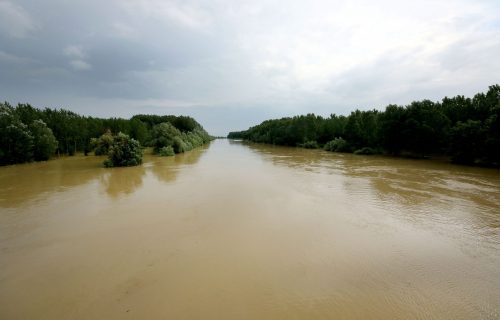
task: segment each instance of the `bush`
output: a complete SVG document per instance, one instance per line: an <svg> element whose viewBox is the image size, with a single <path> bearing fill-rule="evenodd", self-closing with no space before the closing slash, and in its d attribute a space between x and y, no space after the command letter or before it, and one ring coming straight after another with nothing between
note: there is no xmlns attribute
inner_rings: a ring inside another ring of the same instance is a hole
<svg viewBox="0 0 500 320"><path fill-rule="evenodd" d="M155 152L161 155L161 150L166 147L171 147L175 153L180 153L188 151L200 146L211 140L211 138L206 131L199 127L194 128L193 131L186 132L182 132L170 123L168 122L163 122L153 127L152 134L152 139L149 145L153 146ZM186 120L187 123L192 120Z"/></svg>
<svg viewBox="0 0 500 320"><path fill-rule="evenodd" d="M110 130L107 130L106 132L97 139L96 138L92 138L90 143L92 148L94 149L94 154L97 155L107 155L113 143L114 138L113 137Z"/></svg>
<svg viewBox="0 0 500 320"><path fill-rule="evenodd" d="M182 153L186 151L189 151L189 149L187 145L180 136L176 136L173 140L173 146L175 153Z"/></svg>
<svg viewBox="0 0 500 320"><path fill-rule="evenodd" d="M171 124L167 122L164 122L154 126L152 132L152 139L150 144L153 146L155 152L158 153L161 148L168 146L173 146L174 142L174 138L180 136L181 132Z"/></svg>
<svg viewBox="0 0 500 320"><path fill-rule="evenodd" d="M354 154L359 155L373 155L377 153L373 148L368 147L364 147L361 149L359 149L354 152Z"/></svg>
<svg viewBox="0 0 500 320"><path fill-rule="evenodd" d="M305 143L299 144L299 146L304 148L311 149L315 149L319 148L318 143L315 141L306 141Z"/></svg>
<svg viewBox="0 0 500 320"><path fill-rule="evenodd" d="M351 152L351 149L347 141L342 138L335 138L335 139L328 142L324 145L324 150L328 151L337 152Z"/></svg>
<svg viewBox="0 0 500 320"><path fill-rule="evenodd" d="M162 147L159 151L159 155L162 156L174 156L175 154L174 150L172 146L165 146L167 147Z"/></svg>
<svg viewBox="0 0 500 320"><path fill-rule="evenodd" d="M120 132L119 134L113 137L113 142L109 150L108 155L108 159L104 161L104 166L109 167L134 166L142 163L142 159L143 153L140 144L137 140L131 138L127 135Z"/></svg>

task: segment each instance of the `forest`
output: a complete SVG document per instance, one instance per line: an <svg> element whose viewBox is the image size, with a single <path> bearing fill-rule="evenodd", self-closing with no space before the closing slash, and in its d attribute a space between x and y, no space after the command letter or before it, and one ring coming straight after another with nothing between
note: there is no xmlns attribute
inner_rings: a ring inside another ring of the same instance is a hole
<svg viewBox="0 0 500 320"><path fill-rule="evenodd" d="M82 152L86 155L93 151L98 155L109 155L104 164L109 167L114 166L127 166L140 164L142 160L142 147L152 147L157 154L165 156L190 150L212 140L212 138L195 119L187 116L180 116L136 115L129 119L115 118L100 118L85 116L64 109L36 108L28 104L19 104L15 107L6 102L0 104L0 165L6 165L25 162L46 160L55 155L73 155L78 152Z"/></svg>
<svg viewBox="0 0 500 320"><path fill-rule="evenodd" d="M448 156L453 162L470 165L491 166L499 167L500 163L500 85L492 85L486 93L478 93L471 98L462 96L446 97L437 103L429 100L415 101L405 106L388 105L383 112L375 109L366 111L355 110L347 116L332 114L327 118L312 114L265 121L244 131L228 133L228 138L245 140L262 143L310 148L323 148L328 151L362 154L382 154L420 158L426 158L434 156Z"/></svg>

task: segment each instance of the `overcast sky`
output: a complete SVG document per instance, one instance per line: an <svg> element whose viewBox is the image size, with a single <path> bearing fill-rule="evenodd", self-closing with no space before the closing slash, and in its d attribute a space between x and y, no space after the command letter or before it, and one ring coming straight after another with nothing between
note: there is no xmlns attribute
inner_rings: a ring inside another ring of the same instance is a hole
<svg viewBox="0 0 500 320"><path fill-rule="evenodd" d="M271 0L234 1L86 0L0 0L0 99L13 103L26 102L39 107L63 107L85 115L128 117L140 113L193 115L211 134L224 135L227 131L245 129L266 119L312 112L323 115L346 114L355 109L382 109L389 103L405 104L424 97L434 100L459 94L473 95L500 81L500 1L460 0L315 1Z"/></svg>

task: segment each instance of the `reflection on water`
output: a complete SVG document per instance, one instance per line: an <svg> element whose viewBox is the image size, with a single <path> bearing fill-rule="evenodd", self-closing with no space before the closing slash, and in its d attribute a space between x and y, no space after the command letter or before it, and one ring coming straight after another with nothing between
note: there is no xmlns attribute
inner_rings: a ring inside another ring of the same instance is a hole
<svg viewBox="0 0 500 320"><path fill-rule="evenodd" d="M158 157L152 161L152 165L148 167L151 171L159 180L167 183L171 182L175 180L177 175L180 170L187 169L183 166L188 166L196 164L199 160L202 155L206 152L208 146L203 146L201 147L186 153L178 154L173 157Z"/></svg>
<svg viewBox="0 0 500 320"><path fill-rule="evenodd" d="M166 182L174 182L181 167L195 165L208 147L204 146L195 150L171 157L161 157L147 153L144 157L144 164L140 166L124 168L104 168L102 164L104 157L84 156L65 157L49 161L3 167L0 167L0 208L15 208L27 202L41 200L52 194L62 192L97 181L111 198L117 198L121 195L130 195L142 186L144 177L149 170L160 180Z"/></svg>
<svg viewBox="0 0 500 320"><path fill-rule="evenodd" d="M103 159L76 157L34 164L0 168L0 319L404 319L498 319L500 295L500 174L498 170L462 167L439 162L360 156L219 140L204 148L170 158L146 155L141 167L105 169L100 166Z"/></svg>
<svg viewBox="0 0 500 320"><path fill-rule="evenodd" d="M402 159L378 156L361 156L350 154L343 154L250 143L245 143L248 147L276 165L288 167L322 175L326 174L336 178L342 177L341 191L353 197L353 202L362 197L373 206L381 207L398 219L408 220L425 228L438 229L442 232L448 232L467 239L473 246L473 250L477 250L479 246L492 246L498 248L500 244L500 171L495 169L467 167L437 161ZM478 241L477 237L478 233L485 236Z"/></svg>
<svg viewBox="0 0 500 320"><path fill-rule="evenodd" d="M135 166L137 167L125 168L110 168L106 174L101 176L100 181L105 189L107 194L113 198L115 198L121 195L125 195L133 193L136 189L142 186L142 179L146 172L145 168L142 166Z"/></svg>
<svg viewBox="0 0 500 320"><path fill-rule="evenodd" d="M4 167L0 167L0 207L15 207L29 200L34 200L52 192L63 191L88 182L101 176L104 172L102 165L103 157L93 157L75 156L44 162L16 165Z"/></svg>

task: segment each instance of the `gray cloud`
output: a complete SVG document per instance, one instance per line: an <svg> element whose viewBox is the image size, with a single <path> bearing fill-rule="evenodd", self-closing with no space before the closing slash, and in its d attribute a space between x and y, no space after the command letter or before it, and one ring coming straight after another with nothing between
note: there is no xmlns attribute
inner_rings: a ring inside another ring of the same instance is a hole
<svg viewBox="0 0 500 320"><path fill-rule="evenodd" d="M23 38L36 29L36 25L28 13L24 9L24 8L11 2L5 1L0 1L0 31L4 35L8 37L17 38Z"/></svg>
<svg viewBox="0 0 500 320"><path fill-rule="evenodd" d="M135 113L187 114L195 116L214 134L223 134L229 130L243 129L267 118L310 112L323 114L348 112L355 108L381 108L390 103L404 104L422 98L439 99L445 95L472 94L498 81L500 46L500 6L494 1L468 1L464 0L407 2L385 0L375 3L366 0L346 1L227 1L165 1L155 0L69 1L0 0L0 99L12 102L29 102L38 106L65 107L84 114L128 117Z"/></svg>

